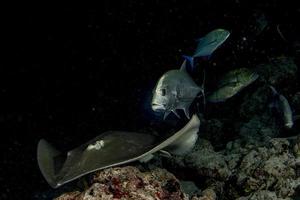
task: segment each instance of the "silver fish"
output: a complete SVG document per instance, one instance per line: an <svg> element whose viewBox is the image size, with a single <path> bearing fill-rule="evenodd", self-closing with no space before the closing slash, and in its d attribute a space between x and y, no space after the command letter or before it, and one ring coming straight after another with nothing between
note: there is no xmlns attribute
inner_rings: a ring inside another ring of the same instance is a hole
<svg viewBox="0 0 300 200"><path fill-rule="evenodd" d="M203 88L199 87L192 79L185 69L186 65L186 61L184 61L180 69L181 70L171 70L162 75L155 87L153 91L152 106L152 110L156 112L164 112L164 120L172 111L179 119L180 117L176 110L178 109L182 109L188 119L189 117L190 119L189 108L195 98L200 92L204 93Z"/></svg>
<svg viewBox="0 0 300 200"><path fill-rule="evenodd" d="M255 81L260 76L256 73L251 70L246 68L240 68L231 71L224 75L222 79L219 81L218 85L218 89L210 94L207 98L208 101L213 103L222 102L232 97L246 87Z"/></svg>
<svg viewBox="0 0 300 200"><path fill-rule="evenodd" d="M195 115L193 115L192 119L180 130L168 138L161 141L153 135L132 132L110 131L106 132L84 144L70 151L65 155L64 155L53 147L46 141L43 139L39 141L37 151L37 158L39 167L46 181L54 188L56 188L80 177L92 172L110 167L124 164L138 160L142 162L146 162L153 157L153 154L161 150L164 153L168 152L175 155L183 155L190 151L194 146L198 137L200 122L199 118Z"/></svg>
<svg viewBox="0 0 300 200"><path fill-rule="evenodd" d="M284 125L285 127L289 129L293 127L293 116L291 108L288 101L283 95L279 94L273 86L269 86L271 89L275 98L276 98L274 104L275 102L275 107L276 107L279 113L281 113L283 119Z"/></svg>
<svg viewBox="0 0 300 200"><path fill-rule="evenodd" d="M221 45L225 42L226 39L230 36L230 32L228 30L222 29L215 29L207 34L203 37L197 40L198 42L198 44L196 50L192 56L184 56L185 59L187 59L192 67L193 69L193 62L194 58L199 57L210 57L213 52Z"/></svg>

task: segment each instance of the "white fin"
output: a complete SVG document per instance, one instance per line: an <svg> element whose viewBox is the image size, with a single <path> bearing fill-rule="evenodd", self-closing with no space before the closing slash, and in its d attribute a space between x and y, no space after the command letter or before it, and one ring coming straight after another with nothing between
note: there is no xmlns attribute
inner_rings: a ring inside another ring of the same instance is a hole
<svg viewBox="0 0 300 200"><path fill-rule="evenodd" d="M196 129L191 129L183 135L177 139L165 148L163 149L166 150L172 154L177 155L184 155L191 151L193 149L198 138L198 134L199 129L198 128Z"/></svg>
<svg viewBox="0 0 300 200"><path fill-rule="evenodd" d="M148 162L155 156L152 154L147 154L147 155L139 159L139 162L144 163Z"/></svg>
<svg viewBox="0 0 300 200"><path fill-rule="evenodd" d="M277 91L274 87L270 85L269 87L272 91L273 95L275 96L279 95Z"/></svg>
<svg viewBox="0 0 300 200"><path fill-rule="evenodd" d="M175 142L177 143L170 145L175 147L174 148L174 149L169 151L175 155L185 155L193 149L198 138L198 136L197 132L194 132L190 134L189 133L187 137L181 138L177 141Z"/></svg>
<svg viewBox="0 0 300 200"><path fill-rule="evenodd" d="M180 71L186 71L186 59L185 59L182 64L180 68Z"/></svg>
<svg viewBox="0 0 300 200"><path fill-rule="evenodd" d="M185 108L183 108L184 113L187 118L190 119L190 117L189 108L187 107Z"/></svg>
<svg viewBox="0 0 300 200"><path fill-rule="evenodd" d="M172 110L173 113L180 119L181 118L179 114L178 114L176 110Z"/></svg>
<svg viewBox="0 0 300 200"><path fill-rule="evenodd" d="M160 150L159 152L160 152L162 156L169 158L173 157L172 156L169 152L164 150Z"/></svg>
<svg viewBox="0 0 300 200"><path fill-rule="evenodd" d="M163 119L165 120L167 117L171 112L169 111L165 111Z"/></svg>
<svg viewBox="0 0 300 200"><path fill-rule="evenodd" d="M60 170L63 165L62 161L58 163L57 161L61 161L56 159L61 153L45 140L41 139L38 144L37 155L37 159L39 167L43 175L48 183L54 188L58 187L57 183L55 179L56 171ZM60 166L59 168L57 167Z"/></svg>
<svg viewBox="0 0 300 200"><path fill-rule="evenodd" d="M290 129L293 127L293 121L290 121L284 124L285 128Z"/></svg>

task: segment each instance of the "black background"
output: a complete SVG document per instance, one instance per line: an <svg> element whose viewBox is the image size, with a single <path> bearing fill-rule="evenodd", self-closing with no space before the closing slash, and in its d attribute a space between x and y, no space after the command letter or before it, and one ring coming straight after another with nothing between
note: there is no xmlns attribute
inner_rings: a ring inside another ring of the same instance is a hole
<svg viewBox="0 0 300 200"><path fill-rule="evenodd" d="M211 80L220 73L240 65L253 65L265 61L269 55L280 55L289 53L288 45L280 38L276 31L276 25L281 24L286 37L292 40L297 37L296 30L300 9L287 1L249 2L234 0L222 1L210 0L189 2L185 1L165 0L167 1L101 1L99 5L62 7L58 5L54 5L11 8L5 18L7 26L2 28L8 35L2 38L7 45L4 49L6 53L1 65L1 110L0 115L1 135L1 172L0 176L1 186L0 199L23 197L20 199L28 199L47 191L52 191L41 175L36 160L36 147L39 139L44 138L63 151L68 150L107 130L152 131L160 122L161 116L154 115L150 109L151 91L157 80L166 70L180 68L183 54L191 54L195 46L195 39L216 28L225 28L231 31L231 37L211 60L218 65L212 71ZM244 50L237 50L236 45L251 32L249 20L256 9L264 13L269 23L269 29L255 40L244 44Z"/></svg>

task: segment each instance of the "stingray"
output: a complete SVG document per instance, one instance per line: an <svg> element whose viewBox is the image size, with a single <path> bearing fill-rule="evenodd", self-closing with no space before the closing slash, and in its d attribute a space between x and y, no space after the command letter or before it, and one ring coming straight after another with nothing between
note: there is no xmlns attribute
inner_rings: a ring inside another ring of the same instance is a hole
<svg viewBox="0 0 300 200"><path fill-rule="evenodd" d="M141 133L118 131L111 131L105 132L84 144L64 154L57 150L45 140L41 139L38 144L37 153L37 158L39 167L44 177L51 187L56 188L60 186L92 172L103 169L136 161L146 162L152 158L154 153L160 151L172 155L183 155L190 151L193 148L198 137L198 132L200 124L199 118L195 115L193 115L189 122L181 129L168 138L162 140L155 136L149 134Z"/></svg>

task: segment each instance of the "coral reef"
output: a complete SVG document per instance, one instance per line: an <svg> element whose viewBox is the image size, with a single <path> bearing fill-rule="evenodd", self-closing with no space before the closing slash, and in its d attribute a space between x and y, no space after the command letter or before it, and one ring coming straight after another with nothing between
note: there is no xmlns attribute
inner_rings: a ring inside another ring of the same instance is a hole
<svg viewBox="0 0 300 200"><path fill-rule="evenodd" d="M97 200L124 199L122 200L133 199L146 200L163 199L182 200L187 198L181 190L179 182L175 177L175 176L163 169L157 168L154 170L147 172L142 172L138 169L130 166L124 167L110 168L99 172L95 174L90 186L85 191L81 192L73 192L64 194L55 200L66 200L70 199L75 200Z"/></svg>
<svg viewBox="0 0 300 200"><path fill-rule="evenodd" d="M260 76L260 81L273 85L277 86L287 81L292 82L297 80L297 66L294 62L294 60L290 57L280 56L282 57L279 57L269 58L269 62L264 64L258 65L256 69Z"/></svg>
<svg viewBox="0 0 300 200"><path fill-rule="evenodd" d="M242 125L239 131L239 135L245 140L249 143L251 142L264 141L268 140L279 135L279 130L280 126L276 123L276 119L273 117L266 111L266 112L260 115L256 115L247 122L242 124Z"/></svg>
<svg viewBox="0 0 300 200"><path fill-rule="evenodd" d="M185 171L179 175L188 175L179 178L190 178L188 173L192 171L194 175L193 179L197 185L201 185L200 189L213 189L219 199L235 199L241 197L245 199L255 199L272 198L275 194L276 199L292 198L300 188L300 174L298 153L299 143L299 137L289 138L274 138L267 141L253 140L246 142L241 139L234 140L228 143L224 151L216 152L207 140L199 139L194 150L189 154L184 157L176 157L165 161L165 165L171 171Z"/></svg>
<svg viewBox="0 0 300 200"><path fill-rule="evenodd" d="M187 168L194 169L197 173L198 175L203 176L207 176L218 179L225 180L231 175L231 173L226 163L224 155L214 151L212 148L207 148L210 146L206 146L206 148L200 148L184 157L184 162Z"/></svg>
<svg viewBox="0 0 300 200"><path fill-rule="evenodd" d="M248 148L248 154L243 154L240 164L237 169L237 173L235 175L237 178L237 186L243 189L243 191L247 194L260 190L265 190L276 191L276 195L283 198L292 196L295 192L295 190L300 184L300 178L296 176L296 161L297 161L292 152L288 140L279 138L274 138L268 142L265 146L253 147Z"/></svg>
<svg viewBox="0 0 300 200"><path fill-rule="evenodd" d="M216 200L217 198L217 196L214 190L209 188L210 189L206 189L201 193L200 197L195 197L197 196L192 197L191 200Z"/></svg>
<svg viewBox="0 0 300 200"><path fill-rule="evenodd" d="M249 119L254 116L260 114L264 113L268 105L270 98L272 95L272 93L270 89L267 85L263 85L255 90L253 93L250 93L246 94L240 107L239 113L241 117L245 119Z"/></svg>
<svg viewBox="0 0 300 200"><path fill-rule="evenodd" d="M273 192L265 190L261 190L257 191L250 195L245 197L241 197L236 200L291 200L291 198L278 198L275 193L276 192Z"/></svg>
<svg viewBox="0 0 300 200"><path fill-rule="evenodd" d="M196 186L194 182L190 181L180 181L181 189L182 187L183 192L190 196L196 195L200 193L200 189Z"/></svg>

